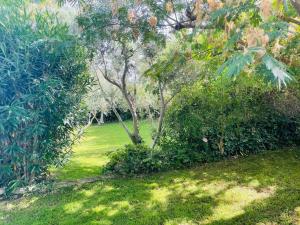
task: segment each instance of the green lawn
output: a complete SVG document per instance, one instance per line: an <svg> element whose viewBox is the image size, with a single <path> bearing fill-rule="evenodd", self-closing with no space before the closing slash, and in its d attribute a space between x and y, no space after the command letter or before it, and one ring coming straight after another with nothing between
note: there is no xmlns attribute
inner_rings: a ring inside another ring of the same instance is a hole
<svg viewBox="0 0 300 225"><path fill-rule="evenodd" d="M62 189L58 192L45 195L37 195L7 202L0 202L0 225L48 225L72 224L133 225L192 225L196 224L225 225L237 225L256 224L275 225L300 224L300 150L284 150L268 152L243 158L204 165L196 168L177 171L172 171L139 178L121 179L112 179L82 186ZM100 167L107 160L104 153L128 142L128 140L120 127L116 123L99 127L91 127L86 134L85 139L75 149L74 159L62 170L56 173L60 179L85 177L99 174ZM149 134L144 129L143 133L149 142ZM145 122L142 127L146 128L148 126Z"/></svg>
<svg viewBox="0 0 300 225"><path fill-rule="evenodd" d="M74 153L69 161L63 168L53 169L52 172L57 179L61 180L71 180L90 177L99 176L101 172L101 168L107 161L107 153L116 149L126 144L131 143L127 135L119 123L111 123L98 126L92 126L87 130L85 134L81 140L74 148ZM150 123L146 121L142 121L140 125L141 130L141 134L147 144L151 142L151 135L152 127ZM132 126L131 122L126 122L127 126L131 128Z"/></svg>

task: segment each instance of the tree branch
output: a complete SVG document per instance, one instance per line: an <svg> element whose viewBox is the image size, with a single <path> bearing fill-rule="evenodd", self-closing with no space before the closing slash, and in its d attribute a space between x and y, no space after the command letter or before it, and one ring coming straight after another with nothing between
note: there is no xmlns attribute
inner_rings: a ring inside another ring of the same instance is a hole
<svg viewBox="0 0 300 225"><path fill-rule="evenodd" d="M300 21L293 18L282 16L280 18L285 21L288 22L293 23L300 26Z"/></svg>
<svg viewBox="0 0 300 225"><path fill-rule="evenodd" d="M101 82L97 74L96 75L100 89L102 93L104 96L105 101L110 105L114 113L118 119L118 121L119 121L126 132L130 139L132 139L132 135L130 131L122 119L120 115L116 109L113 102L112 102L108 99L106 94L101 84Z"/></svg>
<svg viewBox="0 0 300 225"><path fill-rule="evenodd" d="M103 76L108 82L117 87L120 89L122 89L120 84L119 83L108 76L108 72L106 62L104 58L104 56L102 52L101 54L104 67L104 71L103 72L98 64L97 65L97 66L99 70Z"/></svg>

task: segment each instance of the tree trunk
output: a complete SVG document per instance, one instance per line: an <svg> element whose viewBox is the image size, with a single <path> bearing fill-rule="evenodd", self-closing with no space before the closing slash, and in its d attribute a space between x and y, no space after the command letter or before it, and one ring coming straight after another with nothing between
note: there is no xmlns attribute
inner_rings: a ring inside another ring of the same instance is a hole
<svg viewBox="0 0 300 225"><path fill-rule="evenodd" d="M131 136L131 141L132 139L133 144L140 144L142 143L142 139L139 132L139 125L138 116L137 112L136 107L133 100L129 98L131 98L126 90L127 89L122 89L122 93L129 107L130 112L132 116L133 128L133 132Z"/></svg>
<svg viewBox="0 0 300 225"><path fill-rule="evenodd" d="M297 12L300 17L300 0L291 0L291 3Z"/></svg>
<svg viewBox="0 0 300 225"><path fill-rule="evenodd" d="M163 88L161 83L159 82L160 101L160 114L159 118L157 131L154 139L152 144L152 148L154 148L156 146L159 139L161 135L163 124L163 122L165 114L166 109L166 105L164 97Z"/></svg>
<svg viewBox="0 0 300 225"><path fill-rule="evenodd" d="M103 124L104 124L104 114L101 110L100 123Z"/></svg>
<svg viewBox="0 0 300 225"><path fill-rule="evenodd" d="M114 106L112 106L112 109L114 113L118 119L118 120L121 124L124 129L129 137L133 143L134 144L138 144L136 137L132 134L123 121L120 115Z"/></svg>
<svg viewBox="0 0 300 225"><path fill-rule="evenodd" d="M128 105L130 112L132 116L133 128L133 133L130 132L121 118L117 111L113 108L114 111L119 120L129 136L133 144L138 144L142 143L142 139L140 135L139 130L138 116L135 104L135 98L132 96L130 94L127 90L126 78L128 74L129 70L129 60L131 56L132 55L128 54L130 52L125 44L121 42L122 46L122 54L124 58L124 68L120 83L109 77L107 71L104 54L103 56L102 54L104 66L104 70L102 73L103 77L110 83L115 86L120 90ZM97 76L99 84L102 90L99 77Z"/></svg>

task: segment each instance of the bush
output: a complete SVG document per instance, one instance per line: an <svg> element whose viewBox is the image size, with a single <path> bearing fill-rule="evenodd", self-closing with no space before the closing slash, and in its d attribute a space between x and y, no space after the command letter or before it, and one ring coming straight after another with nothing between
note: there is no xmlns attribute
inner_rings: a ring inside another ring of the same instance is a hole
<svg viewBox="0 0 300 225"><path fill-rule="evenodd" d="M21 1L12 1L6 5L0 7L0 126L0 186L7 186L11 188L29 183L42 178L46 175L49 166L61 163L70 152L69 148L73 141L72 135L80 117L79 108L89 80L86 61L87 55L85 50L80 47L76 38L70 35L67 25L57 23L56 17L47 13L41 14L27 14Z"/></svg>
<svg viewBox="0 0 300 225"><path fill-rule="evenodd" d="M163 152L170 152L174 151L178 152L179 147L186 155L186 159L180 161L179 165L185 164L188 165L198 162L205 162L217 160L224 157L239 155L245 155L269 149L272 149L293 144L299 144L300 136L299 128L300 114L294 113L284 113L278 109L278 105L284 105L284 103L290 105L299 104L299 97L291 92L291 90L279 91L264 83L263 81L253 77L240 76L235 81L230 78L220 77L208 83L199 82L193 86L182 91L177 97L169 109L166 120L164 134L160 141L160 145ZM293 103L287 102L287 93L290 94L289 100L294 99Z"/></svg>
<svg viewBox="0 0 300 225"><path fill-rule="evenodd" d="M241 76L235 80L231 78L220 77L207 84L200 82L182 91L174 100L167 113L163 135L160 139L159 148L154 150L142 145L128 145L112 154L104 171L122 175L145 174L164 170L188 167L198 163L209 162L219 160L225 157L244 155L295 144L299 144L300 140L299 88L291 86L284 91L280 91L255 77L250 78Z"/></svg>
<svg viewBox="0 0 300 225"><path fill-rule="evenodd" d="M163 170L166 166L163 161L163 155L161 155L159 151L153 150L148 147L144 145L140 144L141 145L127 145L124 147L117 150L109 155L109 163L105 166L104 171L106 173L112 173L124 176L140 174L147 174Z"/></svg>

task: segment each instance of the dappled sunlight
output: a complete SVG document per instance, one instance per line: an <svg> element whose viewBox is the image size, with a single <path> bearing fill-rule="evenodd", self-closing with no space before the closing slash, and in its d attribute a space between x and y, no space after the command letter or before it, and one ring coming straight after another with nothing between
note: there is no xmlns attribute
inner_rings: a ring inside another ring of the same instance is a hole
<svg viewBox="0 0 300 225"><path fill-rule="evenodd" d="M259 187L260 185L260 184L259 180L255 179L251 179L248 183L248 186L251 187Z"/></svg>
<svg viewBox="0 0 300 225"><path fill-rule="evenodd" d="M222 219L229 219L245 213L244 208L250 205L252 202L265 199L269 197L276 192L274 187L270 187L265 191L259 192L255 189L250 187L242 186L236 186L227 190L223 193L216 197L217 203L218 201L218 205L213 211L213 215L206 220L203 224L209 224L210 222Z"/></svg>
<svg viewBox="0 0 300 225"><path fill-rule="evenodd" d="M84 190L79 193L81 193L85 196L87 197L91 197L96 194L96 190L94 188L90 190Z"/></svg>
<svg viewBox="0 0 300 225"><path fill-rule="evenodd" d="M170 197L171 191L166 187L162 187L160 188L154 189L150 191L151 195L150 203L151 202L157 202L163 204L167 203L168 199L169 195Z"/></svg>
<svg viewBox="0 0 300 225"><path fill-rule="evenodd" d="M234 185L236 183L234 182L228 182L221 180L219 181L213 181L209 183L205 184L203 184L203 188L202 188L207 194L212 195L216 195L225 190L230 186Z"/></svg>
<svg viewBox="0 0 300 225"><path fill-rule="evenodd" d="M44 222L35 224L55 224L57 217L62 218L62 224L96 224L111 225L115 224L130 225L175 225L184 224L188 225L201 224L217 225L266 224L285 224L280 221L293 221L294 225L298 223L300 212L300 193L298 184L300 165L297 158L299 151L290 151L288 152L275 152L268 156L264 156L264 161L256 160L256 164L251 163L260 156L254 156L242 159L209 164L192 169L173 171L137 178L123 178L103 180L92 184L87 184L80 187L67 188L55 193L37 197L28 197L18 201L12 201L5 211L0 211L0 217L10 222L4 225L27 224L33 224L37 218ZM275 161L279 169L271 167ZM35 214L34 218L28 217L29 214ZM285 177L281 174L290 174ZM9 215L8 220L5 214Z"/></svg>
<svg viewBox="0 0 300 225"><path fill-rule="evenodd" d="M119 212L120 211L126 210L130 209L130 205L128 201L117 201L111 204L113 205L107 209L110 210L107 213L108 216L113 216Z"/></svg>
<svg viewBox="0 0 300 225"><path fill-rule="evenodd" d="M299 206L295 208L294 211L294 220L295 224L300 225L300 206Z"/></svg>
<svg viewBox="0 0 300 225"><path fill-rule="evenodd" d="M36 202L39 198L39 197L34 196L30 198L25 198L23 201L19 202L16 200L9 201L5 201L0 204L0 209L3 208L7 211L16 210L20 210L25 209L29 207Z"/></svg>
<svg viewBox="0 0 300 225"><path fill-rule="evenodd" d="M69 214L75 213L81 210L83 206L83 201L77 201L73 202L65 204L64 209L65 212Z"/></svg>
<svg viewBox="0 0 300 225"><path fill-rule="evenodd" d="M199 224L192 221L193 220L183 219L172 219L174 220L170 220L166 221L167 222L163 224L165 225L195 225Z"/></svg>
<svg viewBox="0 0 300 225"><path fill-rule="evenodd" d="M97 207L92 208L92 212L94 212L99 213L105 211L103 210L107 210L107 206L105 205L100 204L96 206Z"/></svg>
<svg viewBox="0 0 300 225"><path fill-rule="evenodd" d="M170 184L169 187L169 189L173 191L175 193L182 196L183 197L185 197L190 194L199 191L199 187L197 181L198 180L186 179L185 179L180 182L175 182L174 184Z"/></svg>

